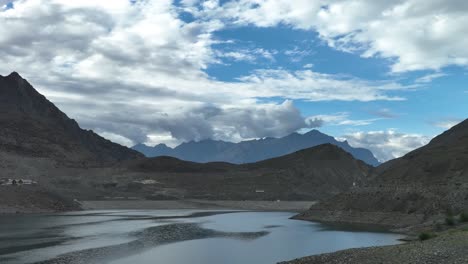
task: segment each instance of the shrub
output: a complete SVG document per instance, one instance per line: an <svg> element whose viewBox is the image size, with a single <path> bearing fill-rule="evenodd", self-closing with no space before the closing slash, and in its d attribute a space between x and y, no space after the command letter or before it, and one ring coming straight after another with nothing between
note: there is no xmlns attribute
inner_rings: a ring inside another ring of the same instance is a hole
<svg viewBox="0 0 468 264"><path fill-rule="evenodd" d="M452 216L447 216L445 220L446 225L453 226L455 225L455 218Z"/></svg>
<svg viewBox="0 0 468 264"><path fill-rule="evenodd" d="M435 235L431 233L424 232L422 233L418 236L420 241L422 241L430 239L434 237L435 237Z"/></svg>
<svg viewBox="0 0 468 264"><path fill-rule="evenodd" d="M468 214L467 212L463 212L463 214L462 212L459 218L459 221L463 223L466 222L468 222Z"/></svg>

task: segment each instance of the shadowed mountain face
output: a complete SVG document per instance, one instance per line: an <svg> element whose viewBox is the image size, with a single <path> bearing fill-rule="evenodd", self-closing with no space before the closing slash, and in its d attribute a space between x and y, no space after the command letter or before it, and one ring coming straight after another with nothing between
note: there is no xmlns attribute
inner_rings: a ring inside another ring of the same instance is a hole
<svg viewBox="0 0 468 264"><path fill-rule="evenodd" d="M408 215L418 214L424 217L451 212L458 213L464 210L468 210L468 119L467 119L432 140L429 144L402 157L383 164L376 168L370 180L364 185L341 194L312 208L306 215L321 218L322 211L347 212L397 213ZM377 217L374 222L381 220Z"/></svg>
<svg viewBox="0 0 468 264"><path fill-rule="evenodd" d="M238 164L255 162L292 153L296 151L328 143L338 146L350 153L357 159L361 160L372 166L376 166L380 164L369 150L361 148L353 148L346 142L341 142L332 137L315 130L313 130L305 134L294 133L288 136L281 138L267 138L258 140L244 141L239 143L235 143L220 141L208 140L184 143L173 149L163 144L151 147L141 144L134 146L133 148L149 157L166 156L170 156L189 161L200 162L210 162L217 161L228 162Z"/></svg>
<svg viewBox="0 0 468 264"><path fill-rule="evenodd" d="M203 164L185 161L170 157L158 157L134 162L129 166L131 171L139 173L138 177L156 180L162 186L167 190L183 190L183 193L173 195L193 198L238 200L243 199L266 200L313 200L325 198L346 190L355 184L359 184L365 180L371 167L361 161L354 159L351 154L332 144L326 144L299 151L288 155L259 162L239 165L217 162ZM155 189L152 193L159 192Z"/></svg>
<svg viewBox="0 0 468 264"><path fill-rule="evenodd" d="M143 157L140 153L109 141L90 131L81 129L75 121L69 118L49 101L35 90L26 80L15 72L6 77L0 76L0 149L4 152L32 157L44 157L67 162L89 162L94 163L113 162Z"/></svg>

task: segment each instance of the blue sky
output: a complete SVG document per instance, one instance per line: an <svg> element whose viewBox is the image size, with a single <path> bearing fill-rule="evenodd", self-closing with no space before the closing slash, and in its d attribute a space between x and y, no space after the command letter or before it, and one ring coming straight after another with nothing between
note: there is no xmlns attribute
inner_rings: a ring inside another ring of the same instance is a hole
<svg viewBox="0 0 468 264"><path fill-rule="evenodd" d="M273 28L258 28L247 26L233 28L217 32L216 37L223 41L231 40L233 43L219 45L217 48L224 52L241 49L264 49L275 53L274 60L259 57L255 62L246 61L226 60L225 64L212 65L206 71L211 77L225 81L235 81L240 76L246 75L258 68L298 70L309 69L322 73L337 75L345 75L374 81L393 80L406 85L415 87L402 91L397 91L391 94L405 99L400 101L390 101L380 100L368 102L352 101L336 101L312 102L305 100L296 100L295 104L305 116L319 115L325 113L336 113L349 112L352 119L363 120L379 119L366 126L359 127L359 130L382 130L393 128L410 133L420 133L430 136L441 133L446 127L440 127L439 123L446 121L460 121L468 116L468 103L467 91L468 77L465 67L448 67L437 71L446 75L428 82L418 82L419 78L432 74L433 70L424 70L394 74L390 71L391 59L379 58L364 58L357 54L336 50L328 46L313 31L299 30L281 26ZM336 135L343 133L343 129L353 131L356 127L344 126L326 126L321 130ZM280 102L284 98L273 98L271 99Z"/></svg>
<svg viewBox="0 0 468 264"><path fill-rule="evenodd" d="M346 1L338 0L243 0L113 1L17 0L0 0L0 65L2 76L16 70L81 125L128 147L136 143L177 145L184 141L210 139L237 141L270 136L279 137L297 131L317 129L357 146L371 149L381 161L397 157L428 142L432 138L468 116L468 93L466 68L468 64L468 28L468 5L457 1L428 0L388 1L383 2L367 0Z"/></svg>

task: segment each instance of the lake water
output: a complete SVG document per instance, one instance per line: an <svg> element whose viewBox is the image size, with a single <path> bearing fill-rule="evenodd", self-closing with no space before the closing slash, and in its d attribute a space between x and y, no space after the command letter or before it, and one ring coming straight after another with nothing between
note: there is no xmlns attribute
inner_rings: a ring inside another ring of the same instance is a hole
<svg viewBox="0 0 468 264"><path fill-rule="evenodd" d="M22 264L29 263L66 263L153 264L157 263L164 264L208 264L215 263L232 264L243 263L268 264L309 255L336 251L350 248L397 244L402 236L398 234L330 229L322 224L288 219L294 214L287 212L236 212L177 210L153 210L137 211L120 210L116 211L90 211L62 214L27 216L0 216L0 263Z"/></svg>

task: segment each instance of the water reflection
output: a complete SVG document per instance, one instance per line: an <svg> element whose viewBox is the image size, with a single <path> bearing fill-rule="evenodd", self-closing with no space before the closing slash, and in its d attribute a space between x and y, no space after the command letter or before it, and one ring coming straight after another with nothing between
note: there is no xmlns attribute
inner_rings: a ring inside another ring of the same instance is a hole
<svg viewBox="0 0 468 264"><path fill-rule="evenodd" d="M237 212L178 210L155 210L153 211L93 211L45 216L9 216L0 218L0 263L109 263L113 264L140 263L165 263L225 263L229 264L244 263L273 263L308 255L335 251L348 248L396 244L401 236L397 234L332 229L321 224L288 219L294 214L282 212Z"/></svg>

